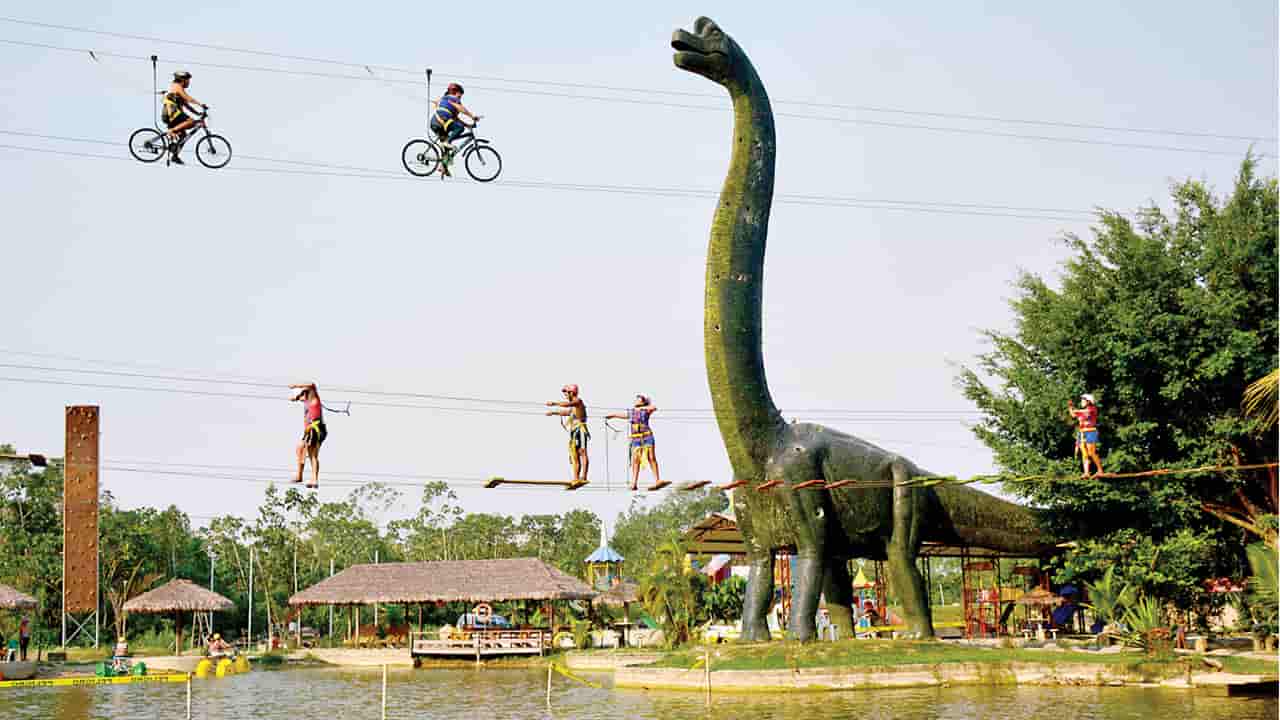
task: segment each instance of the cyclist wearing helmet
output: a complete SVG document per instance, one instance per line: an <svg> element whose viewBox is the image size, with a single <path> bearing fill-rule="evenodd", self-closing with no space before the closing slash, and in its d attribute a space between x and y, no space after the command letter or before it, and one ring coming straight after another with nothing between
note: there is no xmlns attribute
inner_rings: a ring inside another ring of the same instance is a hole
<svg viewBox="0 0 1280 720"><path fill-rule="evenodd" d="M439 139L447 143L455 139L464 132L466 126L461 120L461 116L465 115L471 118L473 122L478 120L481 116L476 115L467 109L461 102L461 98L464 93L462 86L456 83L449 83L445 94L436 105L436 109L430 120L430 126Z"/></svg>
<svg viewBox="0 0 1280 720"><path fill-rule="evenodd" d="M173 140L180 141L187 130L194 126L197 121L185 112L192 109L192 105L199 105L203 110L208 108L186 92L192 77L189 71L176 71L173 76L173 81L164 96L162 118L168 129L168 134ZM176 142L172 144L172 163L183 164L178 155L181 146Z"/></svg>

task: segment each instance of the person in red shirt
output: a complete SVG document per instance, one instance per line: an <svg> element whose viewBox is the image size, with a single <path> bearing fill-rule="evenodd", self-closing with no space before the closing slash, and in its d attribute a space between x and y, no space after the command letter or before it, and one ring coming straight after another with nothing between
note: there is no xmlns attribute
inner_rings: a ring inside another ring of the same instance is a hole
<svg viewBox="0 0 1280 720"><path fill-rule="evenodd" d="M1067 402L1069 413L1075 418L1078 424L1078 441L1082 450L1083 476L1089 478L1091 463L1096 469L1096 474L1102 474L1103 470L1097 448L1099 441L1099 435L1097 427L1098 417L1098 412L1094 397L1091 393L1081 395L1082 407L1077 409L1071 401Z"/></svg>
<svg viewBox="0 0 1280 720"><path fill-rule="evenodd" d="M319 463L318 458L320 447L328 435L323 418L323 406L315 383L289 385L290 388L300 390L291 400L304 402L304 433L296 450L297 466L297 473L293 482L302 483L306 459L310 458L313 471L313 481L305 486L312 489L318 488Z"/></svg>

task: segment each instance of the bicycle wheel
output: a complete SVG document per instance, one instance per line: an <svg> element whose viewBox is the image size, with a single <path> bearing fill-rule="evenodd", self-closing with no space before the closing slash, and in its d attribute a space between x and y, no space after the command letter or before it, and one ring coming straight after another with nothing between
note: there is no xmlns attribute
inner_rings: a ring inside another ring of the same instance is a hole
<svg viewBox="0 0 1280 720"><path fill-rule="evenodd" d="M440 153L438 148L432 143L424 139L417 139L407 142L402 151L402 164L410 174L420 177L427 177L436 171L440 161Z"/></svg>
<svg viewBox="0 0 1280 720"><path fill-rule="evenodd" d="M129 138L129 151L134 158L145 163L152 163L162 159L165 155L167 148L165 136L161 133L151 128L143 128L135 131Z"/></svg>
<svg viewBox="0 0 1280 720"><path fill-rule="evenodd" d="M195 150L199 162L206 167L212 169L217 169L226 166L232 157L232 150L228 141L222 136L215 134L210 134L203 137L197 142Z"/></svg>
<svg viewBox="0 0 1280 720"><path fill-rule="evenodd" d="M502 168L502 160L497 151L488 145L476 145L465 155L464 164L469 175L478 182L489 182L498 177Z"/></svg>

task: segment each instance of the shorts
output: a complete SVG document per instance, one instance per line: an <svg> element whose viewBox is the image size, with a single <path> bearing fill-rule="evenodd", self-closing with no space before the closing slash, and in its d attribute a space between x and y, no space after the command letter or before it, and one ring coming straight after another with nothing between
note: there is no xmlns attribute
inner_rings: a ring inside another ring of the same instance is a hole
<svg viewBox="0 0 1280 720"><path fill-rule="evenodd" d="M1084 431L1080 431L1081 439L1084 444L1098 444L1099 440L1099 433L1095 428L1094 430Z"/></svg>
<svg viewBox="0 0 1280 720"><path fill-rule="evenodd" d="M166 127L171 128L192 119L185 111L180 110L167 117L165 120Z"/></svg>
<svg viewBox="0 0 1280 720"><path fill-rule="evenodd" d="M590 433L585 423L579 423L572 426L569 431L569 436L568 447L571 454L575 453L579 450L585 450L590 439Z"/></svg>
<svg viewBox="0 0 1280 720"><path fill-rule="evenodd" d="M630 447L633 452L646 448L655 448L655 441L653 433L648 433L641 437L633 437L630 441Z"/></svg>
<svg viewBox="0 0 1280 720"><path fill-rule="evenodd" d="M302 437L302 442L306 447L318 449L327 437L327 429L323 421L314 421L306 428Z"/></svg>
<svg viewBox="0 0 1280 720"><path fill-rule="evenodd" d="M446 138L451 141L457 138L465 132L466 127L459 119L454 119L448 126L447 130L438 116L433 115L429 124L431 130L440 138Z"/></svg>

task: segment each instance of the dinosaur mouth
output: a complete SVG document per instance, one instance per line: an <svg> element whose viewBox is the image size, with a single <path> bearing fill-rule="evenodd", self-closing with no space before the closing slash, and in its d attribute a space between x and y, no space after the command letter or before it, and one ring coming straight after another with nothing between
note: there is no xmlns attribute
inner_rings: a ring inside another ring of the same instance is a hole
<svg viewBox="0 0 1280 720"><path fill-rule="evenodd" d="M703 37L677 28L672 35L671 45L675 52L673 59L676 66L683 69L702 74L707 74L723 63L726 58L725 54L718 50L707 49Z"/></svg>

